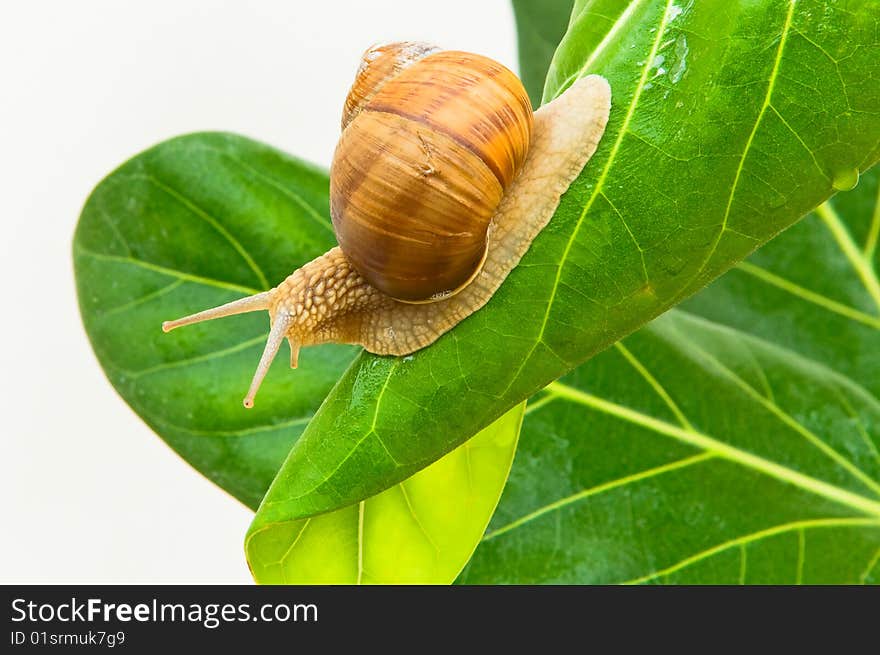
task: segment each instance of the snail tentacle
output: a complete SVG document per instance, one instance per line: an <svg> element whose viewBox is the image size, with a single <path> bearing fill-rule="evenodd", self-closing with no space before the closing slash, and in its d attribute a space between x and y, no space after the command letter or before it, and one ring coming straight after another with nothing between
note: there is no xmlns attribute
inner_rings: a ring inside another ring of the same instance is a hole
<svg viewBox="0 0 880 655"><path fill-rule="evenodd" d="M256 394L272 363L283 341L286 337L291 321L291 316L284 311L275 316L265 347L246 396L243 401L244 408L252 408Z"/></svg>
<svg viewBox="0 0 880 655"><path fill-rule="evenodd" d="M295 370L298 366L298 358L301 345L300 343L291 337L288 337L288 341L290 348L290 367Z"/></svg>
<svg viewBox="0 0 880 655"><path fill-rule="evenodd" d="M271 291L266 291L230 302L220 306L195 313L175 320L162 322L162 330L166 333L176 328L214 319L245 313L265 310L269 308Z"/></svg>

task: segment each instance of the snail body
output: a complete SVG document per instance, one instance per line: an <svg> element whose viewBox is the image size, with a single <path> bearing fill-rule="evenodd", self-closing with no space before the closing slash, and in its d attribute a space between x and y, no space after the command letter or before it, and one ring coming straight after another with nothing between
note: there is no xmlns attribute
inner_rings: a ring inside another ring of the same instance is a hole
<svg viewBox="0 0 880 655"><path fill-rule="evenodd" d="M343 111L343 131L331 166L331 218L340 245L301 267L273 289L162 325L165 331L187 324L250 311L268 310L273 327L244 404L249 407L284 338L291 344L291 365L295 368L300 347L330 342L359 344L375 354L406 355L427 346L488 301L554 213L562 195L593 154L604 131L610 108L610 90L605 79L594 75L577 80L568 90L533 114L521 83L509 70L487 58L416 43L399 43L368 49Z"/></svg>

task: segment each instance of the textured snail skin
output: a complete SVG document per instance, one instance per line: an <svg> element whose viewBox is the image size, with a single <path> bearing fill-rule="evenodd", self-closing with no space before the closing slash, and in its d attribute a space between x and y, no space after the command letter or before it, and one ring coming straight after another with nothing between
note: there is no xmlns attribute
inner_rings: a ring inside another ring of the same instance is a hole
<svg viewBox="0 0 880 655"><path fill-rule="evenodd" d="M330 177L330 210L338 243L363 277L385 294L398 299L418 302L459 289L475 275L485 257L487 228L505 192L524 163L529 147L533 119L529 98L519 78L502 64L481 55L458 51L438 51L425 54L418 49L421 58L382 82L343 132L334 153ZM369 67L356 78L352 93L361 96L373 70ZM385 51L374 65L395 57ZM363 61L369 61L375 50L369 50ZM393 44L405 49L413 44Z"/></svg>
<svg viewBox="0 0 880 655"><path fill-rule="evenodd" d="M243 405L251 408L257 391L284 338L291 346L291 366L296 367L300 346L332 342L358 344L374 354L405 355L427 346L478 309L485 305L528 249L532 241L552 217L563 194L594 153L603 134L610 110L611 90L605 78L593 75L580 79L556 99L535 112L531 146L524 165L507 190L489 224L485 262L471 282L455 294L429 303L417 304L398 301L379 291L357 272L348 257L337 247L300 268L273 289L164 324L163 330L245 312L269 310L271 325L270 335Z"/></svg>

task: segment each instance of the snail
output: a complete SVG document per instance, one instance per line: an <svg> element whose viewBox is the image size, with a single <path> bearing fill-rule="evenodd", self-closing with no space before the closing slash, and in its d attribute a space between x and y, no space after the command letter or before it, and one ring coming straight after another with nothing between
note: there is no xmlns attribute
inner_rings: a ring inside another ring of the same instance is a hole
<svg viewBox="0 0 880 655"><path fill-rule="evenodd" d="M595 151L609 117L611 92L606 80L596 74L579 79L560 96L533 113L524 86L510 70L487 57L458 51L446 51L425 43L405 42L374 46L366 51L344 106L341 135L330 168L330 211L339 246L299 268L273 289L163 324L163 330L246 312L269 310L271 330L243 405L249 408L283 340L289 340L292 368L296 368L300 347L331 342L359 344L372 353L405 356L426 346L486 304L554 213L561 197Z"/></svg>

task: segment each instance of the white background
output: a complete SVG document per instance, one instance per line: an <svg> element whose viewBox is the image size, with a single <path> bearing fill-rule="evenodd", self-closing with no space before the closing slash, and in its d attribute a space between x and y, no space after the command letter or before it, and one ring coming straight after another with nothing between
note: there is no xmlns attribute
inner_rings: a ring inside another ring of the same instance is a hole
<svg viewBox="0 0 880 655"><path fill-rule="evenodd" d="M517 70L513 16L507 0L256 2L61 0L54 2L2 2L0 19L0 318L0 582L234 583L250 581L241 544L252 513L201 477L154 435L114 392L98 365L79 320L72 273L71 238L82 204L95 183L124 160L159 141L184 132L215 129L243 133L325 166L337 139L340 109L362 50L375 41L417 39L488 55Z"/></svg>

